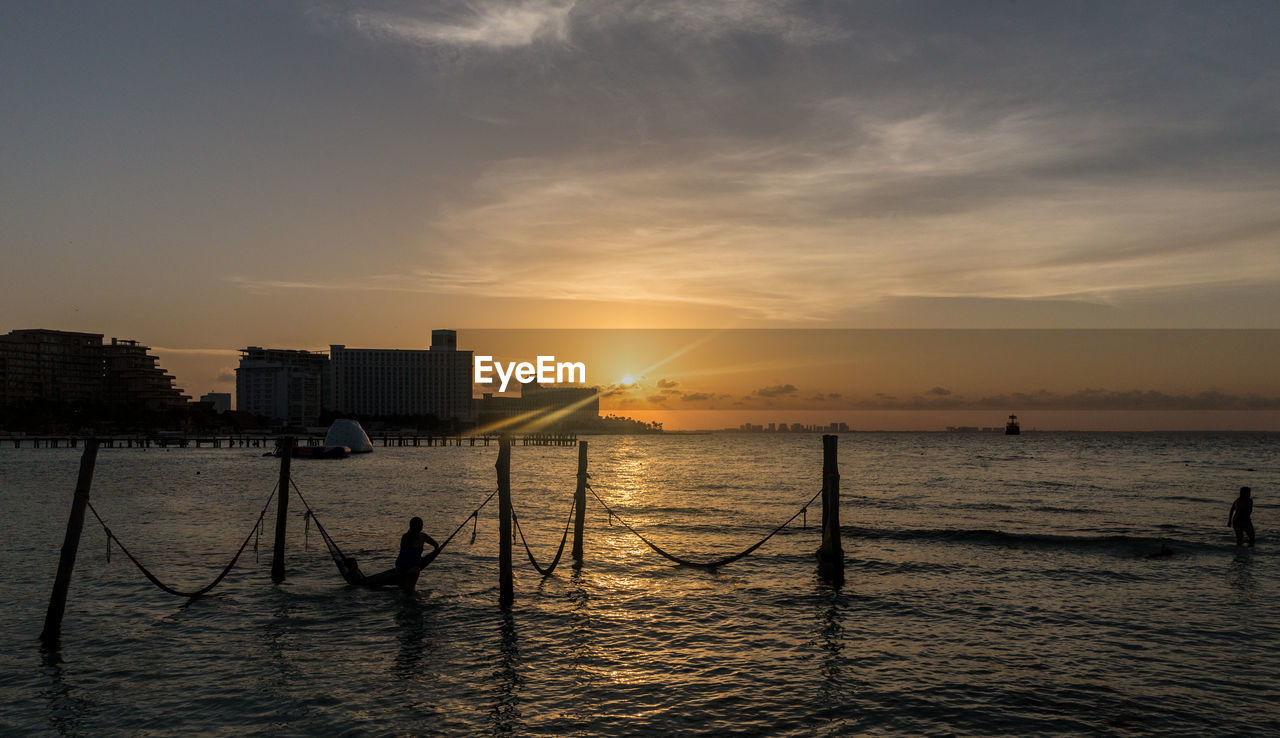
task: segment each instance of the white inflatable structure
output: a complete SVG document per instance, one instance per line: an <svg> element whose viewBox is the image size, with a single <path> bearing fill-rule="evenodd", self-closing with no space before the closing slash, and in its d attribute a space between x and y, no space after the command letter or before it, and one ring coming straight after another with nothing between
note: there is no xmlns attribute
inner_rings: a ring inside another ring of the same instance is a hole
<svg viewBox="0 0 1280 738"><path fill-rule="evenodd" d="M367 434L357 421L348 419L340 419L334 421L327 433L324 442L324 446L344 446L349 448L352 453L367 453L373 450L372 444Z"/></svg>

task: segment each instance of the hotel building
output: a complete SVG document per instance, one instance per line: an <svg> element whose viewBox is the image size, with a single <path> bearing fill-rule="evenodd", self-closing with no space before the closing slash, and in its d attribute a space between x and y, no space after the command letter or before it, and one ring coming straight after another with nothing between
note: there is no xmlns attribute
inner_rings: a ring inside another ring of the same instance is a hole
<svg viewBox="0 0 1280 738"><path fill-rule="evenodd" d="M112 338L111 343L104 345L102 334L39 329L13 330L0 338L0 406L29 401L40 401L76 405L141 405L154 410L183 407L189 398L174 386L174 378L157 365L158 358L149 353L150 348L135 341Z"/></svg>
<svg viewBox="0 0 1280 738"><path fill-rule="evenodd" d="M277 423L294 427L316 426L323 407L328 358L324 353L301 350L270 349L252 346L241 350L241 358L236 373L236 410L262 416Z"/></svg>
<svg viewBox="0 0 1280 738"><path fill-rule="evenodd" d="M472 350L458 350L456 330L433 330L430 348L426 350L348 348L343 345L331 345L330 350L330 377L327 407L339 412L362 416L433 415L442 420L469 424L475 420L472 405Z"/></svg>

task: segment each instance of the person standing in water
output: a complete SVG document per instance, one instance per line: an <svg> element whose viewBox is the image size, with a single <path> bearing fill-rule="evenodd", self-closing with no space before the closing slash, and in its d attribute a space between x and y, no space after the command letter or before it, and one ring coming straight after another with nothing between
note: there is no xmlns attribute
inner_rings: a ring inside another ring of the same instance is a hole
<svg viewBox="0 0 1280 738"><path fill-rule="evenodd" d="M1234 529L1238 546L1242 546L1246 533L1248 537L1248 546L1253 548L1255 541L1255 531L1251 519L1253 504L1250 487L1246 486L1240 488L1240 495L1231 505L1227 524Z"/></svg>
<svg viewBox="0 0 1280 738"><path fill-rule="evenodd" d="M408 531L401 537L399 553L396 560L395 568L400 573L401 587L407 592L412 592L422 568L438 554L440 547L436 541L423 531L423 520L419 517L413 517L410 522ZM425 545L431 545L433 550L424 556L423 551Z"/></svg>

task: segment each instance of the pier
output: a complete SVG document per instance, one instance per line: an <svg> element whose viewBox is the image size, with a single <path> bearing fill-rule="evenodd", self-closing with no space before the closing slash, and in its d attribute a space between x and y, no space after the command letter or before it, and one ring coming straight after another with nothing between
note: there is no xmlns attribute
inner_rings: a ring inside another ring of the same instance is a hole
<svg viewBox="0 0 1280 738"><path fill-rule="evenodd" d="M274 448L278 436L274 434L167 434L149 433L145 434L126 434L94 437L102 448L196 448L202 447L223 448ZM66 435L41 435L37 436L11 436L4 439L2 443L11 443L15 449L24 447L54 449L61 448L78 448L90 439L86 436ZM323 437L318 437L312 445L318 445L323 442Z"/></svg>
<svg viewBox="0 0 1280 738"><path fill-rule="evenodd" d="M375 443L381 440L382 447L425 446L488 446L492 443L497 443L501 436L496 434L466 435L370 434L370 440ZM576 433L527 433L513 436L523 446L576 446L578 442Z"/></svg>
<svg viewBox="0 0 1280 738"><path fill-rule="evenodd" d="M274 449L278 436L274 434L186 434L147 433L96 437L101 448L225 448L232 449L255 448ZM469 435L465 434L371 433L370 441L383 447L489 446L496 443L501 436L494 434ZM89 440L87 436L65 435L42 435L38 436L9 436L0 441L16 449L25 447L39 449L80 448ZM514 441L523 446L577 446L578 440L576 433L529 433L513 436ZM295 436L299 446L323 446L325 438L323 434L302 434Z"/></svg>

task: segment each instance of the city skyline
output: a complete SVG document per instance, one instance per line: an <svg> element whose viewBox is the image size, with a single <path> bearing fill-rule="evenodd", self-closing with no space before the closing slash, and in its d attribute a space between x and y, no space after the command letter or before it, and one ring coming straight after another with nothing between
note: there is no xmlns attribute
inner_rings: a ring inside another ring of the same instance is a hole
<svg viewBox="0 0 1280 738"><path fill-rule="evenodd" d="M482 395L502 395L497 385L474 382L472 356L488 352L511 365L550 352L580 359L600 412L659 423L670 430L712 430L770 421L808 425L842 421L859 430L939 430L954 426L993 426L1009 412L1031 413L1035 428L1070 430L1274 430L1280 417L1280 400L1272 379L1280 368L1280 344L1271 330L757 330L524 331L435 329L429 349L329 346L328 352L252 346L238 350L237 384L248 381L247 371L264 373L249 398L237 387L231 405L250 414L289 419L290 425L311 425L323 409L369 416L431 414L474 422ZM307 407L276 408L287 393L277 385L283 367L296 365L307 378ZM516 382L505 395L519 397L524 391Z"/></svg>

